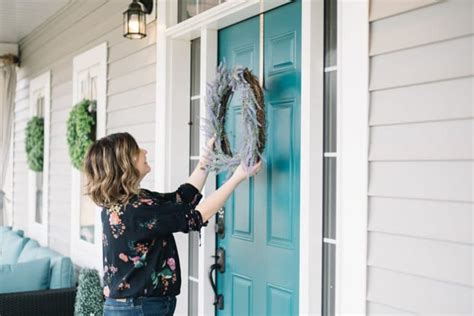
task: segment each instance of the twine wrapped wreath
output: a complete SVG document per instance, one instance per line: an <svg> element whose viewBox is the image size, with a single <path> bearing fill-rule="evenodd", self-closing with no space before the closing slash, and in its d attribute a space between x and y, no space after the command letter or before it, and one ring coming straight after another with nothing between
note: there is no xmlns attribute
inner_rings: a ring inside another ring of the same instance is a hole
<svg viewBox="0 0 474 316"><path fill-rule="evenodd" d="M215 79L207 85L207 99L206 101L207 119L205 119L204 131L208 139L215 136L214 150L210 152L208 157L211 162L207 169L209 171L214 171L217 173L228 170L233 171L242 163L244 170L248 173L253 165L261 159L263 160L262 154L265 148L266 136L266 124L263 92L256 77L251 72L248 68L237 67L232 71L227 69L225 63L221 63L218 67ZM231 99L236 92L240 92L242 107L242 141L237 152L233 154L230 145L225 129L225 120L228 107Z"/></svg>

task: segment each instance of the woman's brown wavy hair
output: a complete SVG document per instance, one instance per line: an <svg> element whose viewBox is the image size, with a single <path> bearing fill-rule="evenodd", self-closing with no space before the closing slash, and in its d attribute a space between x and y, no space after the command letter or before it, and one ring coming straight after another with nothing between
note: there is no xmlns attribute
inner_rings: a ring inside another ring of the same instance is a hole
<svg viewBox="0 0 474 316"><path fill-rule="evenodd" d="M127 203L130 198L139 192L140 172L135 166L134 162L138 157L140 150L136 141L129 133L115 133L102 138L94 142L89 149L84 160L84 171L87 177L86 192L97 205L108 208L115 204L120 204Z"/></svg>

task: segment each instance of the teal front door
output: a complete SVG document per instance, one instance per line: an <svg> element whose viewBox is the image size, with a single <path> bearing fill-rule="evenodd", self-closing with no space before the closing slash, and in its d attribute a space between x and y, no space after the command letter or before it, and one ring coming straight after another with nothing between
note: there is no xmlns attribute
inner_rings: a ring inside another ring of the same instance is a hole
<svg viewBox="0 0 474 316"><path fill-rule="evenodd" d="M226 61L228 67L239 65L246 66L258 77L260 62L264 64L264 85L267 127L267 141L264 156L266 161L263 170L254 178L242 183L225 205L224 220L225 226L224 236L217 236L217 247L225 250L225 272L221 273L217 272L217 291L224 296L223 309L217 309L217 315L299 315L299 216L300 142L301 4L298 0L268 12L264 16L264 57L260 60L260 17L258 16L220 30L218 37L218 61ZM241 133L241 109L240 96L234 95L227 112L226 129L233 149L239 144ZM226 174L218 175L218 185L224 183Z"/></svg>

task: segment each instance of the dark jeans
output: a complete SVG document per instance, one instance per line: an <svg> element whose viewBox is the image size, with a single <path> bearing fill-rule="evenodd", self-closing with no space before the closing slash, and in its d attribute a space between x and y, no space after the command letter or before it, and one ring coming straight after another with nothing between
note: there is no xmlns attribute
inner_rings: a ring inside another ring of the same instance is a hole
<svg viewBox="0 0 474 316"><path fill-rule="evenodd" d="M149 297L127 298L126 301L119 301L107 298L104 304L104 316L172 316L176 307L176 297Z"/></svg>

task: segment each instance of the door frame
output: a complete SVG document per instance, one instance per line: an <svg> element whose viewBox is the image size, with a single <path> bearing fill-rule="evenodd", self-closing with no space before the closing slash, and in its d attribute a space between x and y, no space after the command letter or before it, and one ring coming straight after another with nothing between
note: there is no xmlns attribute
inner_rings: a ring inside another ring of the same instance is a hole
<svg viewBox="0 0 474 316"><path fill-rule="evenodd" d="M338 236L348 236L340 246L337 254L336 313L350 311L365 315L366 269L368 104L368 0L354 2L338 0L338 38L339 44L338 65L344 72L338 71L338 107L338 115L341 119L338 144L341 166L338 178ZM177 25L177 0L171 1L158 1L157 35L156 108L156 123L155 171L159 176L155 177L155 189L159 191L174 190L188 175L189 136L180 129L188 126L190 91L190 40L201 36L201 113L205 113L205 103L206 83L213 79L217 60L217 31L222 28L286 3L291 0L230 0ZM322 119L323 115L323 71L324 17L323 0L302 0L302 5L301 162L300 191L300 251L299 310L301 315L320 314L321 310L322 265L323 141ZM212 264L215 247L214 217L202 231L202 245L199 249L199 286L198 315L210 315L214 313L213 292L207 278L208 267ZM175 237L180 253L183 279L180 299L175 314L188 314L188 235L178 233ZM211 174L203 192L206 196L216 189L215 175ZM315 205L319 205L321 212L315 212ZM357 90L351 85L358 81ZM201 137L201 149L205 140ZM354 212L359 216L354 219ZM173 146L178 143L183 146Z"/></svg>

